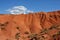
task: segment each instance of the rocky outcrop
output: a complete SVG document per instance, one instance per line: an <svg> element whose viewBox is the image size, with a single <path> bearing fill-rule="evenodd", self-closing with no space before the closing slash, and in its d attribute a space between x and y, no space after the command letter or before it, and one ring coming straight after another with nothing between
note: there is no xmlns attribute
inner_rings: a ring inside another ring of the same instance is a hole
<svg viewBox="0 0 60 40"><path fill-rule="evenodd" d="M60 33L60 15L60 11L54 11L52 12L40 12L25 14L16 15L8 14L0 14L0 40L52 40L57 39L55 40L60 40L59 38L60 38L60 35L59 37L60 34L59 35L56 34ZM54 35L55 35L55 36L54 37Z"/></svg>

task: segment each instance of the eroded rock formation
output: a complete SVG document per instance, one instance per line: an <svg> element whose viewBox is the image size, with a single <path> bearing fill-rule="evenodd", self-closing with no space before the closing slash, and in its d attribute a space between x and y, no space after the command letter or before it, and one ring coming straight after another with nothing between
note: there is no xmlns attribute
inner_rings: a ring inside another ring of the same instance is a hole
<svg viewBox="0 0 60 40"><path fill-rule="evenodd" d="M52 12L41 12L26 14L15 15L9 14L0 14L0 40L60 40L60 11L54 11Z"/></svg>

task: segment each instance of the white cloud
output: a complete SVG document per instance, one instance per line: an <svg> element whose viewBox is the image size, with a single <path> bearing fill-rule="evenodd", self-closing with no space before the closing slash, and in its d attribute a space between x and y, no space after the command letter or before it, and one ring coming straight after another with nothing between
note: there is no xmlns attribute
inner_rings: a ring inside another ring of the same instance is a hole
<svg viewBox="0 0 60 40"><path fill-rule="evenodd" d="M34 11L32 11L27 9L26 7L22 6L16 6L12 8L5 11L11 12L9 13L14 14L26 14L32 12Z"/></svg>

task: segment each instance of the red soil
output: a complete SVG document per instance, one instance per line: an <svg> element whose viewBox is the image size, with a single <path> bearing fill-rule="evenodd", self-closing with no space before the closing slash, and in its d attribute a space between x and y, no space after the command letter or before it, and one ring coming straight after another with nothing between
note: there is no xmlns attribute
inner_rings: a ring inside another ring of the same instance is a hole
<svg viewBox="0 0 60 40"><path fill-rule="evenodd" d="M34 39L31 39L27 37L32 34L37 34L40 35L40 33L43 29L49 29L52 25L60 25L60 11L54 11L54 12L37 12L37 13L30 13L30 14L19 14L19 15L12 15L12 14L2 14L0 15L0 40L34 40ZM44 37L47 36L47 38L45 40L54 40L53 37L49 37L52 36L53 34L56 34L57 32L60 31L60 30L56 30L56 29L50 30L48 31L48 34L43 34L46 35ZM60 37L59 35L58 36L56 36L56 40L60 40L60 39L58 39ZM35 40L41 40L36 38ZM50 36L48 34L50 34ZM59 28L60 28L60 27ZM44 40L44 39L43 40Z"/></svg>

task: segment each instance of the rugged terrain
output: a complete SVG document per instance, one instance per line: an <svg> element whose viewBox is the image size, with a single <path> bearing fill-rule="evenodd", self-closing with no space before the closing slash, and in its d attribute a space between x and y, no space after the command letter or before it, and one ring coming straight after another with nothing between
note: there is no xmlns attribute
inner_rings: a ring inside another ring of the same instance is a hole
<svg viewBox="0 0 60 40"><path fill-rule="evenodd" d="M40 12L25 14L14 15L10 14L0 14L0 40L60 40L59 37L60 39L60 11L54 11L52 12Z"/></svg>

